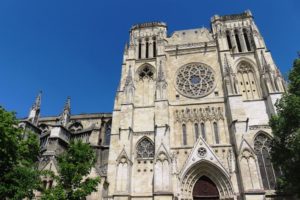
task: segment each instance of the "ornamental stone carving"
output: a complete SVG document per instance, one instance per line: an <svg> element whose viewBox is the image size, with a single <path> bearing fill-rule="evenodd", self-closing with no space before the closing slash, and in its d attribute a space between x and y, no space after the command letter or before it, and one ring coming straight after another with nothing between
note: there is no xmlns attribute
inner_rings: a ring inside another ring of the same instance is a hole
<svg viewBox="0 0 300 200"><path fill-rule="evenodd" d="M137 146L137 158L146 159L153 158L154 156L154 145L148 138L144 138L142 141L141 140Z"/></svg>
<svg viewBox="0 0 300 200"><path fill-rule="evenodd" d="M207 151L204 147L200 147L198 150L198 156L202 158L204 158L206 156L207 152Z"/></svg>
<svg viewBox="0 0 300 200"><path fill-rule="evenodd" d="M208 66L202 63L190 63L179 68L176 74L175 83L176 89L183 95L187 97L193 98L197 98L202 97L211 93L215 86L215 75L212 69Z"/></svg>
<svg viewBox="0 0 300 200"><path fill-rule="evenodd" d="M209 107L201 108L191 108L193 109L188 108L180 110L175 110L174 116L175 114L175 120L178 122L197 121L219 120L224 120L223 109L222 107L213 107L207 106Z"/></svg>

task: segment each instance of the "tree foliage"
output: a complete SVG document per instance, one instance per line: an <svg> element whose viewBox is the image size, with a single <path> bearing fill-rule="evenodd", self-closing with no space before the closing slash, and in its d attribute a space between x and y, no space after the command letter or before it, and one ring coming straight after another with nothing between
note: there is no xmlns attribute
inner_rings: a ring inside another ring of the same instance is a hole
<svg viewBox="0 0 300 200"><path fill-rule="evenodd" d="M36 135L30 132L26 132L18 127L18 122L16 118L15 113L6 111L4 108L0 107L0 176L0 199L22 199L26 197L31 198L33 197L33 190L40 188L39 173L37 170L37 163L39 150L39 146L38 139Z"/></svg>
<svg viewBox="0 0 300 200"><path fill-rule="evenodd" d="M276 104L277 114L271 117L270 124L274 137L272 141L272 145L271 152L272 160L275 166L281 169L282 175L278 181L278 189L283 192L292 194L296 194L300 197L300 175L299 171L300 167L300 59L295 59L293 67L289 75L289 81L288 92L282 96L282 97Z"/></svg>
<svg viewBox="0 0 300 200"><path fill-rule="evenodd" d="M81 200L96 190L96 188L100 180L99 178L87 178L91 170L95 163L95 154L93 150L89 144L84 143L80 140L76 141L72 141L68 149L57 158L58 170L58 174L57 176L52 173L50 176L54 179L56 183L54 187L47 190L43 192L42 200Z"/></svg>

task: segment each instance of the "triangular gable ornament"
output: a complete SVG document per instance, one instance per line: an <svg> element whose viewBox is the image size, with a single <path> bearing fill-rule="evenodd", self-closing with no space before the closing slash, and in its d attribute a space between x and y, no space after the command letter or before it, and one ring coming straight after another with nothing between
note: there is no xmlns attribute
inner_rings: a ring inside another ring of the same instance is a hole
<svg viewBox="0 0 300 200"><path fill-rule="evenodd" d="M182 169L179 174L180 177L183 178L185 174L192 166L200 161L207 161L212 163L220 168L228 177L230 176L228 172L221 162L212 149L206 142L202 137L199 137L194 147L190 153Z"/></svg>
<svg viewBox="0 0 300 200"><path fill-rule="evenodd" d="M128 155L125 150L124 147L123 149L116 160L117 163L127 163L131 165L132 165L132 161L129 159Z"/></svg>
<svg viewBox="0 0 300 200"><path fill-rule="evenodd" d="M170 161L168 162L171 163L171 158L163 143L161 143L161 145L159 147L155 156L155 162L156 164L157 160L162 160L160 161L166 160Z"/></svg>

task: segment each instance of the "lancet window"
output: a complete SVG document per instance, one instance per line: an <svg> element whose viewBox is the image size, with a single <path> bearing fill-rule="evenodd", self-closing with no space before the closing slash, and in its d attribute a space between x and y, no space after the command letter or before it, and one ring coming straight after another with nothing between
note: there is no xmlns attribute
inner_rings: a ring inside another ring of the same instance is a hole
<svg viewBox="0 0 300 200"><path fill-rule="evenodd" d="M184 123L182 126L183 142L183 145L187 145L187 135L186 126Z"/></svg>
<svg viewBox="0 0 300 200"><path fill-rule="evenodd" d="M195 135L196 141L199 137L199 127L198 123L195 123L194 126L195 131Z"/></svg>
<svg viewBox="0 0 300 200"><path fill-rule="evenodd" d="M218 144L220 143L219 134L218 125L215 121L213 124L215 139L215 143Z"/></svg>
<svg viewBox="0 0 300 200"><path fill-rule="evenodd" d="M240 31L236 30L233 32L235 33L235 37L238 50L238 52L242 52L241 43L239 37L239 32Z"/></svg>
<svg viewBox="0 0 300 200"><path fill-rule="evenodd" d="M139 40L138 47L138 58L141 59L142 51L142 44L141 40Z"/></svg>
<svg viewBox="0 0 300 200"><path fill-rule="evenodd" d="M149 42L147 37L146 41L146 45L145 58L148 58L149 56Z"/></svg>
<svg viewBox="0 0 300 200"><path fill-rule="evenodd" d="M228 29L226 32L226 36L229 49L232 49L232 45L231 40L230 32Z"/></svg>
<svg viewBox="0 0 300 200"><path fill-rule="evenodd" d="M251 51L250 40L249 36L248 38L248 33L247 29L243 29L243 34L246 45L248 51Z"/></svg>
<svg viewBox="0 0 300 200"><path fill-rule="evenodd" d="M153 57L156 57L157 52L156 51L156 37L153 37Z"/></svg>
<svg viewBox="0 0 300 200"><path fill-rule="evenodd" d="M275 189L276 179L275 171L271 162L270 153L270 147L271 141L269 137L262 133L261 133L256 136L256 137L254 141L254 150L257 157L260 170L260 172L264 188L265 189Z"/></svg>
<svg viewBox="0 0 300 200"><path fill-rule="evenodd" d="M201 134L203 139L206 140L206 136L205 125L204 123L201 123Z"/></svg>
<svg viewBox="0 0 300 200"><path fill-rule="evenodd" d="M137 145L137 158L148 159L153 158L154 156L154 145L152 141L149 140L151 139L145 138L141 140Z"/></svg>
<svg viewBox="0 0 300 200"><path fill-rule="evenodd" d="M105 128L105 145L109 145L110 144L111 132L111 121L110 121L106 123Z"/></svg>

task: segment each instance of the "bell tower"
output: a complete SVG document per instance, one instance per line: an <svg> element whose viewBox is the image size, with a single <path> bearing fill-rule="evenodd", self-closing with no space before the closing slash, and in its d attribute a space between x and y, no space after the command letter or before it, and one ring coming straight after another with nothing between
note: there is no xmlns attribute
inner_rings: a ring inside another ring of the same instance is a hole
<svg viewBox="0 0 300 200"><path fill-rule="evenodd" d="M233 145L238 156L237 159L238 169L241 176L239 177L243 186L241 193L245 199L249 199L254 198L263 200L266 187L265 183L262 184L260 177L264 180L269 178L263 177L264 169L259 168L255 160L255 155L259 156L258 152L253 150L254 141L257 140L256 136L260 131L266 133L270 132L268 124L270 116L275 113L275 103L285 91L285 84L282 76L273 60L270 52L267 48L264 40L258 28L255 23L251 12L248 10L240 14L220 16L216 15L212 17L211 22L212 30L218 46L219 59L223 75L222 74L225 93L226 105L228 111L228 122ZM252 190L256 190L256 194L253 194ZM249 182L249 176L253 178ZM250 166L251 170L247 170Z"/></svg>
<svg viewBox="0 0 300 200"><path fill-rule="evenodd" d="M163 153L162 161L170 159L169 153L166 149L169 145L169 138L164 134L168 134L168 105L167 94L166 65L166 55L164 50L167 34L167 27L165 23L159 22L152 22L148 23L138 24L131 27L129 44L125 46L122 68L122 73L119 88L117 92L114 106L111 139L111 147L109 157L108 175L110 183L116 183L109 186L109 195L118 195L122 199L129 199L129 196L138 196L153 195L153 191L163 191L170 192L171 186L170 177L167 185L163 189L161 183L158 189L153 182L162 181L154 179L155 173L160 173L155 168L155 158L159 151ZM121 185L117 183L119 179L122 173L121 180L126 180ZM168 164L167 170L171 171Z"/></svg>

